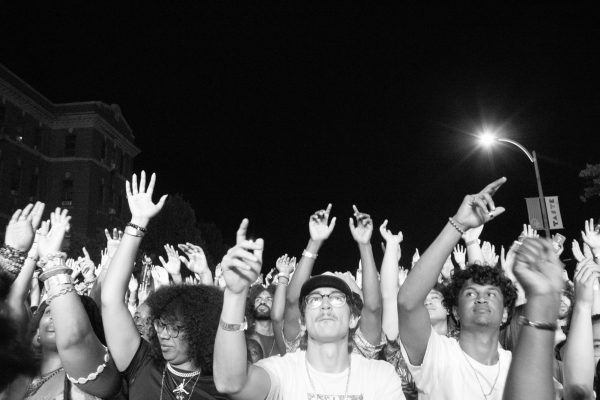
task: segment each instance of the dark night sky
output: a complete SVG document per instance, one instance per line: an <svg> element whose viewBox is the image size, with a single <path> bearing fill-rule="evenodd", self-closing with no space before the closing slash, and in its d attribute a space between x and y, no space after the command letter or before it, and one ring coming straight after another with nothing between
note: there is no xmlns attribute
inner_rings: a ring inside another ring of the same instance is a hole
<svg viewBox="0 0 600 400"><path fill-rule="evenodd" d="M193 204L199 219L217 222L230 243L241 218L249 216L254 232L266 239L265 264L270 267L283 252L299 255L308 238L307 222L310 214L332 201L338 224L331 239L322 250L317 270L356 268L359 253L346 226L352 204L373 215L377 227L387 217L392 228L404 231L404 264L408 264L414 247L424 250L466 194L480 190L486 183L503 175L509 179L495 200L509 211L485 228L482 238L498 244L510 244L527 218L524 197L537 196L532 164L514 147L499 147L490 154L477 148L472 135L484 120L504 127L504 134L538 153L545 195L559 195L566 236L570 239L583 227L583 218L599 215L600 201L580 202L583 185L577 175L586 163L600 163L597 127L600 121L600 23L591 10L533 6L521 9L393 9L380 6L325 6L313 9L262 3L233 7L223 2L178 2L173 6L60 3L35 8L25 5L3 6L0 62L54 102L97 100L120 105L142 151L135 168L159 173L158 193L180 193ZM380 235L376 231L373 242L378 260Z"/></svg>

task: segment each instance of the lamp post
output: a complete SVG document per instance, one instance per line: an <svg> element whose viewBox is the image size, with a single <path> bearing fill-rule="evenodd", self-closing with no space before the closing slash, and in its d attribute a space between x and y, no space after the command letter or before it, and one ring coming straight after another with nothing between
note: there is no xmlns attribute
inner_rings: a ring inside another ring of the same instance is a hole
<svg viewBox="0 0 600 400"><path fill-rule="evenodd" d="M485 133L479 136L481 142L485 145L490 145L496 142L503 142L511 144L519 148L528 157L529 161L533 163L534 167L540 203L542 214L542 219L544 231L547 238L550 238L550 234L545 199L543 193L542 186L537 158L535 150L530 153L524 146L514 140L503 138L498 138L493 135L488 133Z"/></svg>

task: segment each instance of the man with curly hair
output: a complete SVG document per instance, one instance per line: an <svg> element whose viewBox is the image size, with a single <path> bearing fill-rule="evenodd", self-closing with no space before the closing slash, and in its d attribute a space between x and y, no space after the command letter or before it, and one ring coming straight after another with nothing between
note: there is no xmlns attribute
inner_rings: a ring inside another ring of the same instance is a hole
<svg viewBox="0 0 600 400"><path fill-rule="evenodd" d="M282 351L278 347L275 340L271 318L271 312L275 290L275 286L271 285L267 287L260 285L256 285L250 288L249 296L247 306L247 317L249 322L249 326L247 334L247 340L255 342L261 349L263 359L274 355L281 355Z"/></svg>
<svg viewBox="0 0 600 400"><path fill-rule="evenodd" d="M400 326L399 330L403 355L419 391L419 395L439 399L501 399L511 360L511 353L501 349L498 343L500 327L508 322L516 299L516 289L500 269L474 265L465 270L456 273L449 287L445 292L444 302L461 327L458 340L440 335L433 330L429 314L424 304L427 295L434 286L447 258L466 230L478 227L499 215L505 210L501 207L495 208L492 196L506 180L502 178L489 185L478 194L465 197L455 216L451 217L442 231L413 268L399 291L398 298Z"/></svg>

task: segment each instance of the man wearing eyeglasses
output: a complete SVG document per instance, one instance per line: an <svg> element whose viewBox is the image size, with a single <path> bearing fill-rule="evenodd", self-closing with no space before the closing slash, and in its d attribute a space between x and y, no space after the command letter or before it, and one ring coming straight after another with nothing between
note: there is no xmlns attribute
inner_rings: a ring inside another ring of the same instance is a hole
<svg viewBox="0 0 600 400"><path fill-rule="evenodd" d="M249 284L255 280L261 270L263 242L259 240L255 241L241 240L227 254L222 261L223 273L226 284L221 319L215 342L213 369L215 384L220 392L229 394L232 399L260 400L269 399L332 399L336 400L404 399L400 379L390 364L379 360L370 360L351 352L349 341L351 331L357 328L361 312L349 287L342 279L331 275L321 275L310 278L302 287L299 301L302 323L307 335L307 350L269 358L247 367L246 346L244 338L244 309Z"/></svg>

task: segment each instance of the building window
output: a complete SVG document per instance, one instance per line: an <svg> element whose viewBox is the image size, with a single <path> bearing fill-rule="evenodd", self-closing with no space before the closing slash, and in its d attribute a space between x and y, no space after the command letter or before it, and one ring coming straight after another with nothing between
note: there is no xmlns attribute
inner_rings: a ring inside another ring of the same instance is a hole
<svg viewBox="0 0 600 400"><path fill-rule="evenodd" d="M73 200L74 188L74 183L70 173L66 173L62 183L62 204L65 205L71 205Z"/></svg>
<svg viewBox="0 0 600 400"><path fill-rule="evenodd" d="M69 156L75 156L76 144L76 135L74 134L69 134L65 136L65 148L64 155L68 157Z"/></svg>
<svg viewBox="0 0 600 400"><path fill-rule="evenodd" d="M30 188L29 192L32 199L34 199L38 197L39 181L39 168L35 166L34 172L31 177L30 184Z"/></svg>
<svg viewBox="0 0 600 400"><path fill-rule="evenodd" d="M22 173L21 160L18 160L16 165L13 169L11 173L10 184L10 189L12 194L17 194L20 189Z"/></svg>

